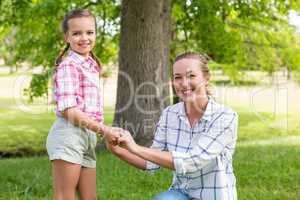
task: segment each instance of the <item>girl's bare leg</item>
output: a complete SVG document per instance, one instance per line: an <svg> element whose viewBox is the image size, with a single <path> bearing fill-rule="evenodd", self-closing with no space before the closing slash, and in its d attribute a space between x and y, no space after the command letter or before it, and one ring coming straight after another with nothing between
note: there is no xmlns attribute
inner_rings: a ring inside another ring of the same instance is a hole
<svg viewBox="0 0 300 200"><path fill-rule="evenodd" d="M94 168L82 168L81 171L79 179L78 188L79 199L82 200L95 200L97 199L96 188L96 169Z"/></svg>
<svg viewBox="0 0 300 200"><path fill-rule="evenodd" d="M55 160L51 162L53 163L52 164L53 184L54 196L53 195L54 200L74 200L75 198L75 193L76 189L79 179L81 171L81 165L68 162L61 160Z"/></svg>

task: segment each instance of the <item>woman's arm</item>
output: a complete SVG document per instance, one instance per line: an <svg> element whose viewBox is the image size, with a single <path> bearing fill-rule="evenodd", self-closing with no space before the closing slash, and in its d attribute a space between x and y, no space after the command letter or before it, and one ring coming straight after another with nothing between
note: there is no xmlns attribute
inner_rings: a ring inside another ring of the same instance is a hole
<svg viewBox="0 0 300 200"><path fill-rule="evenodd" d="M171 153L167 151L163 151L149 148L138 145L137 144L136 149L133 153L138 156L142 158L157 164L161 166L169 169L174 170L174 166L172 157Z"/></svg>
<svg viewBox="0 0 300 200"><path fill-rule="evenodd" d="M131 135L128 131L124 131L118 139L119 144L124 146L130 153L141 158L145 160L147 160L169 169L174 170L174 166L171 153L170 152L158 150L140 146L141 145L136 144Z"/></svg>
<svg viewBox="0 0 300 200"><path fill-rule="evenodd" d="M161 166L172 170L176 170L176 173L180 175L184 175L188 173L192 173L202 168L208 164L218 156L226 148L228 144L234 144L236 138L237 122L237 118L238 118L236 113L232 113L232 115L225 115L217 120L215 122L211 127L208 135L203 134L194 139L196 140L192 150L190 150L187 152L179 152L175 151L171 152L162 151L140 146L136 144L131 135L128 131L124 131L118 139L118 143L122 145L132 153L144 159L155 163Z"/></svg>
<svg viewBox="0 0 300 200"><path fill-rule="evenodd" d="M126 162L131 165L135 166L137 168L144 170L146 169L146 160L137 156L134 154L133 154L126 149L123 148L117 145L112 144L110 143L106 143L108 149L115 155L122 160Z"/></svg>

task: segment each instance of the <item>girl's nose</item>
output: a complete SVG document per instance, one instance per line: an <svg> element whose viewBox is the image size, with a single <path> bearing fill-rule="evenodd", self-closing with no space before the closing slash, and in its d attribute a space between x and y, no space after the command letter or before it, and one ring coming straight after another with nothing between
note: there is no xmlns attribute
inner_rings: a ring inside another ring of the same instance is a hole
<svg viewBox="0 0 300 200"><path fill-rule="evenodd" d="M88 38L87 34L82 34L81 37L82 40L87 40Z"/></svg>

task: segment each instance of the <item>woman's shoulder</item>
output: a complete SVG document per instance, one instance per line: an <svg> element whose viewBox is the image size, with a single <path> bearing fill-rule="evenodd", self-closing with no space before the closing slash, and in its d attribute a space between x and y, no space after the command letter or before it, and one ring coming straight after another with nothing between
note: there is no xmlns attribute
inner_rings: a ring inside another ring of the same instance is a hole
<svg viewBox="0 0 300 200"><path fill-rule="evenodd" d="M162 111L162 115L169 113L178 114L180 114L182 112L183 106L183 102L180 102L172 105L170 105L163 109L165 110Z"/></svg>

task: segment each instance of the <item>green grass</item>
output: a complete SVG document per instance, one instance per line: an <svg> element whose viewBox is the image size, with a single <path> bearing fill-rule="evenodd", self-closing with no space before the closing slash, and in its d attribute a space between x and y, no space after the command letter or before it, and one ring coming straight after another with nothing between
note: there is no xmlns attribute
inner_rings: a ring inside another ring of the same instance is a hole
<svg viewBox="0 0 300 200"><path fill-rule="evenodd" d="M24 111L18 107L14 101L11 99L0 98L0 119L0 155L3 157L12 156L16 156L37 155L46 153L45 147L45 143L48 132L51 126L55 119L55 115L52 111L52 108L48 108L49 112L44 107L37 103L33 104L28 104L27 108L32 110L30 111ZM105 123L111 123L113 118L112 114L105 116ZM105 109L108 113L112 113L110 108ZM40 108L48 112L39 111Z"/></svg>
<svg viewBox="0 0 300 200"><path fill-rule="evenodd" d="M259 81L255 80L239 80L235 83L234 83L230 80L212 80L211 83L217 86L226 86L224 85L233 86L254 86L262 84Z"/></svg>
<svg viewBox="0 0 300 200"><path fill-rule="evenodd" d="M295 113L283 114L273 115L275 114L265 112L255 113L243 108L236 108L239 115L239 119L238 140L241 141L262 140L274 137L282 137L300 135L300 128L299 117L300 115Z"/></svg>
<svg viewBox="0 0 300 200"><path fill-rule="evenodd" d="M36 155L45 153L45 143L48 132L55 119L55 116L51 108L46 109L41 105L37 103L27 106L35 112L40 111L37 109L43 109L48 112L41 112L37 114L33 112L25 112L15 105L16 103L10 99L0 98L0 116L2 120L0 122L0 155L4 156L19 155ZM241 141L257 140L266 139L274 137L284 137L294 135L300 135L300 126L298 114L280 115L274 116L270 113L253 113L246 109L240 108L235 108L239 114L239 135L238 140ZM111 124L113 119L113 108L105 108L105 124Z"/></svg>
<svg viewBox="0 0 300 200"><path fill-rule="evenodd" d="M274 116L270 113L253 113L243 108L235 107L239 114L239 137L234 160L234 167L237 178L237 187L240 200L298 200L300 196L300 131L299 114L291 113L287 116L283 115ZM150 199L159 192L168 189L171 179L171 173L167 170L162 170L153 176L134 168L119 160L106 151L98 153L97 171L97 191L99 199L118 200L122 199L139 200ZM11 100L1 98L0 103L0 152L6 152L11 155L36 155L45 152L45 140L49 129L55 118L54 113L46 112L39 114L24 113L13 104ZM1 176L0 189L0 199L25 199L52 199L52 184L50 163L46 155L16 158L1 158L0 163L0 172ZM113 118L112 109L106 107L105 123L111 123Z"/></svg>
<svg viewBox="0 0 300 200"><path fill-rule="evenodd" d="M284 199L291 200L298 200L300 196L300 159L299 155L300 151L300 146L282 145L254 145L252 146L238 146L234 159L235 175L236 173L237 179L238 191L239 199L268 200L280 200Z"/></svg>
<svg viewBox="0 0 300 200"><path fill-rule="evenodd" d="M254 146L238 146L234 159L234 164L235 172L237 179L239 200L280 200L284 199L293 200L297 200L300 195L300 148L295 146L278 145ZM153 175L148 174L132 167L119 160L110 154L104 151L98 155L97 168L97 192L100 199L118 200L122 199L139 200L151 199L156 194L164 190L167 190L171 181L171 174L168 170L163 170ZM17 158L0 160L0 172L1 176L0 189L0 199L51 199L52 196L50 163L47 157Z"/></svg>

